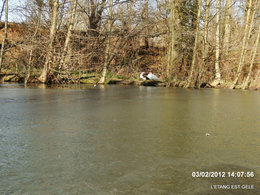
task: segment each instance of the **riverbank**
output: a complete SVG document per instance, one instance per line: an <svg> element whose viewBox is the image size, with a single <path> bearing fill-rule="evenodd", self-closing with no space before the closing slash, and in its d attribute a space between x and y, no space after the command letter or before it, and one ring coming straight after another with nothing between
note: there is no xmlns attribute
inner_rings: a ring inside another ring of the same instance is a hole
<svg viewBox="0 0 260 195"><path fill-rule="evenodd" d="M107 78L105 84L112 85L121 85L144 86L167 87L184 88L185 85L185 81L176 80L171 82L163 80L158 81L148 80L144 80L146 81L140 79L136 76L129 77L121 75L117 75L110 73ZM52 77L49 77L53 79L47 83L49 84L56 84L60 85L65 84L88 84L97 85L100 79L101 75L96 73L74 73L70 74L66 74L58 75L56 78ZM18 73L0 73L0 82L11 82L24 83L26 78L26 74L22 73L16 74ZM229 89L233 82L221 81L220 85L214 86L209 82L204 82L200 84L200 88L220 88ZM260 90L260 83L253 81L248 89L253 90ZM37 79L37 75L33 75L28 78L27 83L39 83L41 82ZM242 86L236 86L236 89L242 89Z"/></svg>
<svg viewBox="0 0 260 195"><path fill-rule="evenodd" d="M91 84L96 85L100 79L101 75L93 73L89 73L91 74L83 74L59 75L58 78L54 79L53 80L48 83L50 84ZM140 80L135 77L127 77L120 75L112 75L110 74L106 80L105 84L112 85L123 85L144 86L157 86L166 87L167 83L163 81L159 81L147 80L146 81ZM24 83L26 77L24 74L6 73L4 74L0 74L0 82L11 82ZM27 82L30 83L40 83L36 76L30 76Z"/></svg>

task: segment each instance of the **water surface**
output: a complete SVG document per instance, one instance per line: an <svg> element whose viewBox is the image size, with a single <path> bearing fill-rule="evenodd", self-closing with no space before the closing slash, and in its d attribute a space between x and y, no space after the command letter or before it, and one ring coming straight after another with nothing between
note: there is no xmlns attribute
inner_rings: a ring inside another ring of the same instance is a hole
<svg viewBox="0 0 260 195"><path fill-rule="evenodd" d="M194 90L147 87L127 87L115 86L97 87L75 86L71 87L47 88L43 86L36 86L27 88L14 84L0 84L0 194L107 194L255 194L259 193L260 185L259 177L260 171L260 93L256 91L241 91L210 89ZM192 171L254 171L255 178L192 178ZM255 190L211 190L213 184L254 185Z"/></svg>

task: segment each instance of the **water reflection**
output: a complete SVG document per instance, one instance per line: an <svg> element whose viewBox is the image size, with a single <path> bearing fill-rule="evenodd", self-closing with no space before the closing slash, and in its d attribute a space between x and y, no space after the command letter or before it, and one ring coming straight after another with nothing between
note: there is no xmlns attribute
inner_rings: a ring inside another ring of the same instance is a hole
<svg viewBox="0 0 260 195"><path fill-rule="evenodd" d="M0 88L0 106L1 110L0 121L0 193L65 194L63 193L102 194L198 194L216 193L210 190L210 185L223 180L219 179L204 179L191 177L191 171L204 170L228 171L236 169L251 170L259 175L259 142L259 93L250 91L243 93L237 91L223 90L191 90L139 87L129 87L107 86L102 88L93 86L77 88L40 88L36 87L24 88L9 88L5 86ZM225 179L225 182L246 182L259 187L259 176L252 179ZM209 137L204 136L206 132L211 133ZM9 97L14 100L6 103ZM244 192L235 191L239 194Z"/></svg>

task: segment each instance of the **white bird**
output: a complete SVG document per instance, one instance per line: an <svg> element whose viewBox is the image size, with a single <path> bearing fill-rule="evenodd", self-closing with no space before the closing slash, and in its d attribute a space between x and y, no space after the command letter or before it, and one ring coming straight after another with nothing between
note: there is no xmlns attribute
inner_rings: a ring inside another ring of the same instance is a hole
<svg viewBox="0 0 260 195"><path fill-rule="evenodd" d="M149 74L147 76L148 79L153 80L159 80L159 78L151 72L149 72Z"/></svg>
<svg viewBox="0 0 260 195"><path fill-rule="evenodd" d="M147 73L143 72L140 74L140 78L144 80L145 80L149 79L147 77Z"/></svg>

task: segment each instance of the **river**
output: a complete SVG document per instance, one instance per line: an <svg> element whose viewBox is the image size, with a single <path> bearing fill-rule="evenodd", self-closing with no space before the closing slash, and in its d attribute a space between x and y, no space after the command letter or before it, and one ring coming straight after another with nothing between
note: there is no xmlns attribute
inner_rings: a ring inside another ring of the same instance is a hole
<svg viewBox="0 0 260 195"><path fill-rule="evenodd" d="M0 194L140 194L253 194L260 193L260 93L256 91L251 91L215 89L173 89L156 87L100 86L95 87L91 86L47 87L43 85L26 87L16 84L0 84ZM223 172L225 176L208 177L196 175L192 178L192 172ZM239 185L241 189L233 190L213 189L215 185ZM244 171L243 175L229 176L232 172L236 173Z"/></svg>

